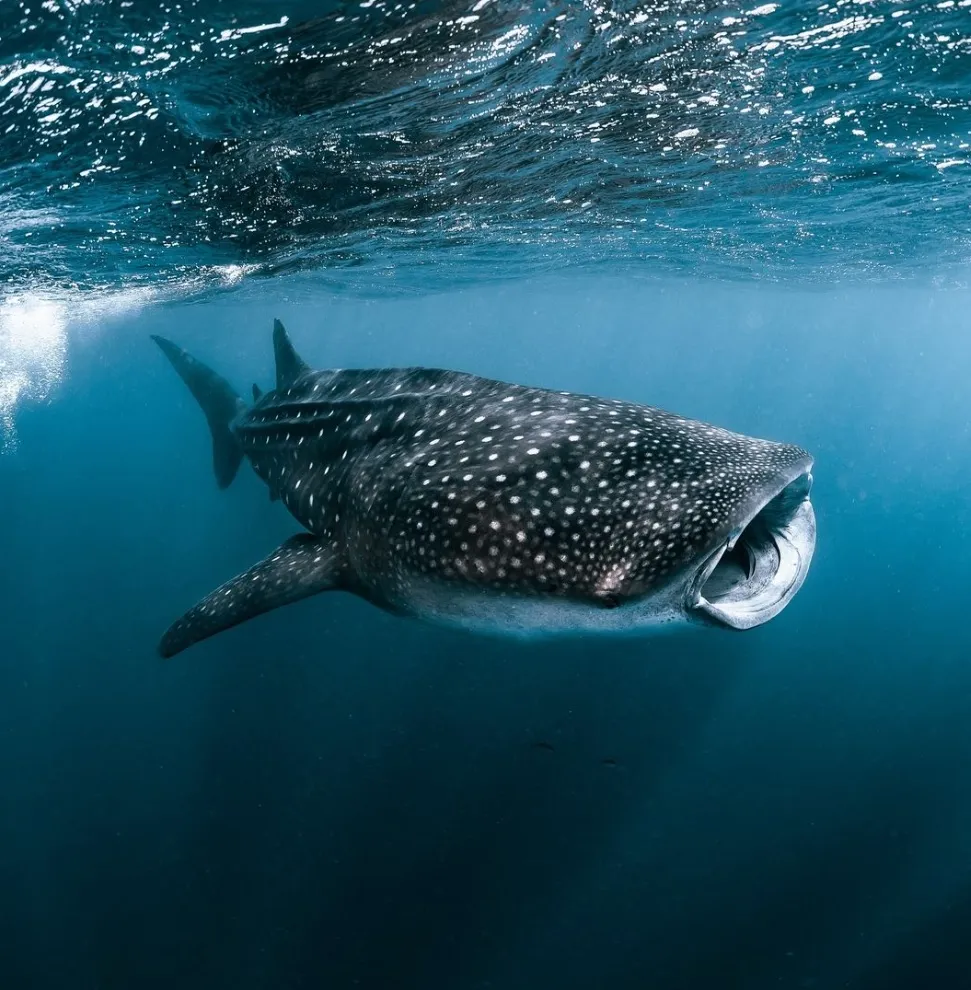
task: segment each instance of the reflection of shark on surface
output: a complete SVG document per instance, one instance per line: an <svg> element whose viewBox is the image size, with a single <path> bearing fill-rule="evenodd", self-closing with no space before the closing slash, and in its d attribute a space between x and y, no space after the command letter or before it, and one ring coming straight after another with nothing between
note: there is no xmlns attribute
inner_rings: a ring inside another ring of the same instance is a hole
<svg viewBox="0 0 971 990"><path fill-rule="evenodd" d="M244 457L307 532L293 537L258 564L215 590L170 627L158 648L165 657L254 616L326 590L349 591L389 611L468 628L522 635L580 631L635 631L690 618L738 629L753 628L779 613L803 584L815 546L815 521L810 499L812 457L797 447L754 439L639 404L509 384L458 372L418 368L313 371L297 356L280 321L275 322L276 388L247 407L226 381L163 337L154 338L201 405L212 431L214 466L219 487L230 485Z"/></svg>

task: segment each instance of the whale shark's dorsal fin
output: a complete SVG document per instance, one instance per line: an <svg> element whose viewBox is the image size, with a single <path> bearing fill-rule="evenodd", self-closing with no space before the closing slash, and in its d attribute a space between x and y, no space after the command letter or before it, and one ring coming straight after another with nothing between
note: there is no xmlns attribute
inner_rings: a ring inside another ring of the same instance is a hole
<svg viewBox="0 0 971 990"><path fill-rule="evenodd" d="M160 655L168 658L205 639L266 612L319 593L340 587L342 574L341 558L332 546L323 542L311 534L305 533L289 539L265 559L215 590L176 621L164 634L158 648Z"/></svg>
<svg viewBox="0 0 971 990"><path fill-rule="evenodd" d="M282 323L278 319L274 321L273 339L276 368L276 387L278 391L290 386L300 375L309 370L309 366L302 360L296 352Z"/></svg>
<svg viewBox="0 0 971 990"><path fill-rule="evenodd" d="M254 383L252 386L252 393L254 402L258 402L263 395L262 391L257 384Z"/></svg>

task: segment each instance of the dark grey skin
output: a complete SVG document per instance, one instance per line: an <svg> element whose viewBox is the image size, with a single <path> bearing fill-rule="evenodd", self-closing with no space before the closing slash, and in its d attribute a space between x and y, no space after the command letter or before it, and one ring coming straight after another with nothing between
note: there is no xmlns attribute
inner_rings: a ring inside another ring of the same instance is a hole
<svg viewBox="0 0 971 990"><path fill-rule="evenodd" d="M510 384L452 371L419 368L312 371L296 354L281 323L274 323L277 387L247 407L224 380L166 339L154 338L204 409L212 433L215 474L220 488L230 485L244 457L305 530L257 565L223 585L172 624L158 647L165 657L257 615L323 591L347 590L388 611L452 625L520 636L578 632L636 632L691 619L742 630L767 622L790 602L806 576L815 544L815 521L810 500L812 457L798 447L751 438L639 404Z"/></svg>

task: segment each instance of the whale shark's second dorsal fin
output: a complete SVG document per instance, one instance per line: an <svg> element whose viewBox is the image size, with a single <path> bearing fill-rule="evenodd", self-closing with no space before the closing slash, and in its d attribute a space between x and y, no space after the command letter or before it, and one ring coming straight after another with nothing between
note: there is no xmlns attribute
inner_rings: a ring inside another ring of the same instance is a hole
<svg viewBox="0 0 971 990"><path fill-rule="evenodd" d="M254 383L252 386L252 393L254 402L258 402L263 395L262 391L257 384Z"/></svg>
<svg viewBox="0 0 971 990"><path fill-rule="evenodd" d="M276 387L278 391L290 386L300 375L309 370L309 366L302 360L296 352L282 323L278 319L274 321L273 341L276 367Z"/></svg>

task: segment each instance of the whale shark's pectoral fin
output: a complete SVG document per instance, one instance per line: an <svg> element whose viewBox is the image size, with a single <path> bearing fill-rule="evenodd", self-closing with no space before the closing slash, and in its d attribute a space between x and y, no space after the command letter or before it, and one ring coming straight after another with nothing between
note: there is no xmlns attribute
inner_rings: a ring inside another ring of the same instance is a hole
<svg viewBox="0 0 971 990"><path fill-rule="evenodd" d="M301 534L288 540L269 556L251 568L222 585L188 611L167 630L159 643L158 652L165 658L172 657L192 645L261 614L321 592L338 588L341 582L342 566L336 550L309 534Z"/></svg>
<svg viewBox="0 0 971 990"><path fill-rule="evenodd" d="M269 490L269 498L271 503L275 502L280 500L280 495L279 491L271 487Z"/></svg>

